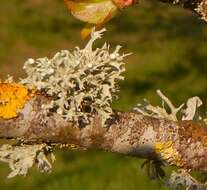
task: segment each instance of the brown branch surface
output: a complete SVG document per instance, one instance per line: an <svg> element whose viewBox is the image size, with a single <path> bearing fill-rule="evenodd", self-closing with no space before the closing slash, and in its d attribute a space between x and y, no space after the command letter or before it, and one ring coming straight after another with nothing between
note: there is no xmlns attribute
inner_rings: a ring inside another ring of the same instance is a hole
<svg viewBox="0 0 207 190"><path fill-rule="evenodd" d="M108 127L101 127L101 119L97 117L92 120L90 125L83 128L73 125L73 123L67 122L59 115L55 113L45 114L44 110L42 110L41 105L49 101L49 99L41 95L37 95L26 103L23 109L19 112L18 117L11 119L0 119L0 138L3 139L17 139L21 140L25 143L32 144L44 143L55 144L70 144L85 148L99 149L126 155L155 160L161 160L170 165L174 165L184 169L207 171L207 129L192 121L188 121L174 122L163 119L159 119L131 112L127 113L117 112L116 116Z"/></svg>

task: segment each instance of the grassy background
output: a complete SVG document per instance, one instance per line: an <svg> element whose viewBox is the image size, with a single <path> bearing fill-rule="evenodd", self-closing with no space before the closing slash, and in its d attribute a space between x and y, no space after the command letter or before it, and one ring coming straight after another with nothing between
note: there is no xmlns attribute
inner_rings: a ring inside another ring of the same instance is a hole
<svg viewBox="0 0 207 190"><path fill-rule="evenodd" d="M155 94L155 89L160 89L178 104L184 102L188 97L196 95L200 96L206 106L207 74L207 24L200 20L190 12L176 7L172 7L149 0L151 1L141 2L139 6L126 10L122 14L107 25L108 30L103 39L99 41L97 45L102 45L105 41L110 42L113 48L116 44L122 45L125 52L133 52L133 55L127 58L127 70L125 74L126 80L122 82L121 86L120 99L114 102L114 108L125 110L130 110L132 106L146 98L156 105L159 101ZM79 32L83 24L71 17L64 6L62 0L1 0L0 11L0 78L5 78L7 74L13 75L17 78L25 76L21 68L25 60L30 57L35 58L45 56L51 57L53 54L61 49L71 49L77 46L83 47L85 42L80 39ZM94 151L88 152L74 152L58 151L57 156L57 161L54 165L54 172L51 174L40 174L34 169L27 178L19 177L14 179L6 180L6 176L9 170L6 166L0 163L0 190L12 189L19 190L34 190L38 189L51 190L67 189L74 190L82 189L91 190L101 189L112 190L133 190L137 189L148 190L155 190L161 188L147 178L145 172L140 169L140 163L137 159L125 157L125 158L112 154ZM205 105L202 111L205 111Z"/></svg>

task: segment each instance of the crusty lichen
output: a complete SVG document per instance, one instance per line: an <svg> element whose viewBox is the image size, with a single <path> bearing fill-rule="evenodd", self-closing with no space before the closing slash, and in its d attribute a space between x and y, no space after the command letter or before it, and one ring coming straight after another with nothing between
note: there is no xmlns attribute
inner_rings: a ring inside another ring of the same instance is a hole
<svg viewBox="0 0 207 190"><path fill-rule="evenodd" d="M118 90L117 81L124 78L120 75L125 71L123 59L126 55L120 55L119 51L121 47L117 46L114 52L110 53L110 46L105 43L101 48L97 48L93 50L92 46L95 40L102 37L101 36L104 30L98 31L92 31L91 38L85 48L83 49L76 47L74 51L63 50L57 53L52 59L44 58L40 58L36 60L32 59L28 59L25 63L24 68L27 74L27 78L21 80L21 83L29 87L35 86L37 89L50 96L55 98L47 105L43 105L43 108L47 110L53 110L60 114L68 121L74 121L84 125L89 124L90 118L97 114L101 116L103 126L113 113L111 106L112 99Z"/></svg>
<svg viewBox="0 0 207 190"><path fill-rule="evenodd" d="M167 184L173 190L179 189L183 187L187 189L206 190L207 184L203 184L195 179L190 175L189 170L184 170L177 172L173 171L169 180L163 178L166 176L162 174L162 169L160 166L160 162L162 167L166 163L176 166L179 168L185 168L185 161L184 156L182 156L176 148L176 144L170 140L167 141L158 141L154 143L154 150L158 158L158 162L145 162L145 165L147 165L148 171L152 171L154 178L160 182L160 180L164 180L165 184ZM197 96L189 98L186 103L176 108L169 99L159 90L157 90L157 94L162 100L162 107L158 106L154 106L148 101L146 99L144 104L138 104L133 110L143 115L159 118L176 122L183 120L187 121L197 119L201 120L202 118L198 115L197 110L202 104L201 99ZM202 121L206 122L206 118ZM179 141L182 139L178 140ZM161 171L161 176L160 174Z"/></svg>
<svg viewBox="0 0 207 190"><path fill-rule="evenodd" d="M169 141L165 142L156 142L155 145L155 151L157 155L159 155L162 160L166 161L171 164L174 165L179 166L177 167L182 167L184 163L183 162L181 156L175 148L173 148L173 143L172 141Z"/></svg>
<svg viewBox="0 0 207 190"><path fill-rule="evenodd" d="M30 90L24 86L20 84L7 82L0 82L0 117L4 118L5 119L10 119L15 117L18 115L18 111L23 108L26 102L27 101L34 95L34 91L32 90Z"/></svg>

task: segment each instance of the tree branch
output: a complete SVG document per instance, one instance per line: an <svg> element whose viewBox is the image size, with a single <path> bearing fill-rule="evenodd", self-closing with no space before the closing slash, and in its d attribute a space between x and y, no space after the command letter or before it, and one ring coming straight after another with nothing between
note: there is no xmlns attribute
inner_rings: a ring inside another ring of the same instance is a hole
<svg viewBox="0 0 207 190"><path fill-rule="evenodd" d="M135 113L126 113L118 112L108 127L101 127L101 118L95 117L87 127L82 128L64 120L61 116L56 113L50 113L46 115L40 106L50 100L42 95L37 95L26 104L19 114L17 118L7 120L3 119L0 119L0 138L18 139L27 144L47 143L52 144L72 144L84 148L99 149L131 156L156 160L160 159L170 165L174 165L185 169L207 171L207 129L191 121L187 121L175 122L163 119L160 119Z"/></svg>
<svg viewBox="0 0 207 190"><path fill-rule="evenodd" d="M101 37L103 30L101 31L92 31L91 38L84 49L76 48L72 53L66 50L59 52L51 59L46 58L30 59L25 62L24 68L27 74L26 78L21 80L20 83L14 83L11 78L4 82L0 82L0 139L15 139L18 144L10 145L4 145L0 147L0 161L7 162L12 171L8 177L13 177L17 175L26 175L28 170L35 162L41 171L50 171L51 165L45 156L50 154L53 161L52 150L53 146L58 145L62 146L75 147L83 149L97 149L135 157L149 159L144 165L148 164L148 168L150 175L159 180L165 176L161 166L168 165L176 166L183 172L173 173L168 184L173 188L177 188L181 183L188 188L197 187L197 190L205 190L206 186L191 177L188 172L196 170L198 171L207 172L207 128L203 127L200 123L189 120L178 121L178 112L182 110L181 118L189 119L193 119L196 112L196 108L202 104L201 100L197 97L190 98L186 103L187 108L183 109L184 104L176 108L165 95L157 91L163 102L162 107L152 105L146 101L144 105L140 105L136 108L137 112L117 112L112 110L111 105L112 99L118 90L116 82L124 77L120 76L125 69L122 61L126 54L120 55L120 45L111 54L109 50L109 45L105 44L100 48L93 50L92 46L94 41ZM165 106L169 107L168 112Z"/></svg>

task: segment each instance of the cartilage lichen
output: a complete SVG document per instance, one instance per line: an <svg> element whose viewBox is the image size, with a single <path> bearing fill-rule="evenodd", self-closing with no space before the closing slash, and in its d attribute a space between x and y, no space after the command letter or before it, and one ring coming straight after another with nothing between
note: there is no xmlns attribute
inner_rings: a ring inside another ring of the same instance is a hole
<svg viewBox="0 0 207 190"><path fill-rule="evenodd" d="M202 105L202 103L201 99L197 96L189 98L186 103L181 104L179 107L175 107L171 101L159 90L157 90L157 93L160 98L161 98L162 102L162 107L158 106L153 106L149 101L145 99L144 102L144 104L138 104L134 107L134 111L147 116L150 116L158 118L163 118L169 120L175 121L184 120L194 120L195 116L197 116L200 120L201 118L201 116L200 116L196 113L198 108ZM166 104L169 109L169 111L165 106L166 106ZM184 107L185 105L185 109ZM179 117L178 115L179 113Z"/></svg>
<svg viewBox="0 0 207 190"><path fill-rule="evenodd" d="M38 169L42 172L50 172L52 167L51 163L48 160L46 156L49 155L51 156L51 160L52 162L56 159L51 151L51 147L44 144L30 145L13 145L5 144L0 147L0 161L8 163L11 170L11 172L8 176L9 179L18 175L22 175L25 176L28 172L29 169L35 164L37 165Z"/></svg>
<svg viewBox="0 0 207 190"><path fill-rule="evenodd" d="M90 118L97 114L101 117L103 126L113 113L111 106L112 98L117 96L114 95L118 90L117 81L123 79L122 73L125 71L123 59L127 54L120 55L119 52L121 46L117 46L114 52L110 53L110 46L106 43L100 48L93 50L92 45L96 39L100 38L105 29L99 31L92 31L91 38L83 50L76 46L74 51L63 50L55 54L55 55L52 59L44 58L40 58L35 60L30 58L25 62L24 69L27 73L27 77L21 80L21 83L29 87L35 87L40 91L55 98L47 105L43 105L43 108L47 110L54 110L61 115L68 121L74 121L80 123L78 124L86 125L90 122Z"/></svg>

